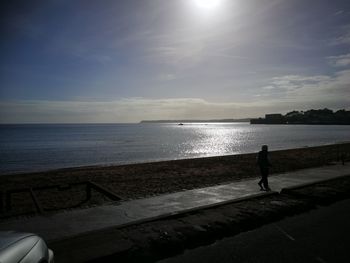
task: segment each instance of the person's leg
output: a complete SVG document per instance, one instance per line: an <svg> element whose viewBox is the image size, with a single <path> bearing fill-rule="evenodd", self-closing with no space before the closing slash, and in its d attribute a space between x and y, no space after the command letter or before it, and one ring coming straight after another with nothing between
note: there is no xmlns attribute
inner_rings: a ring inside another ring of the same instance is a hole
<svg viewBox="0 0 350 263"><path fill-rule="evenodd" d="M265 190L270 190L268 183L268 168L264 168L266 169L263 169L263 177L262 175L263 179L263 183Z"/></svg>
<svg viewBox="0 0 350 263"><path fill-rule="evenodd" d="M263 185L263 178L261 178L259 182L258 183L259 187L260 185L260 189L261 191L264 190Z"/></svg>
<svg viewBox="0 0 350 263"><path fill-rule="evenodd" d="M265 181L265 189L266 191L270 191L271 190L269 186L268 180L268 176L266 176Z"/></svg>
<svg viewBox="0 0 350 263"><path fill-rule="evenodd" d="M260 189L261 191L264 190L263 186L264 180L263 173L264 175L263 169L264 168L260 167L261 178L259 182L258 183L259 187L260 185Z"/></svg>

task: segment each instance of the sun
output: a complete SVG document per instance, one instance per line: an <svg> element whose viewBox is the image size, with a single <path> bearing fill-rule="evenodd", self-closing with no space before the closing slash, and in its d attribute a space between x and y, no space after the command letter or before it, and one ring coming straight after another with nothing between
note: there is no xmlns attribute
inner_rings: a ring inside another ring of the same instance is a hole
<svg viewBox="0 0 350 263"><path fill-rule="evenodd" d="M194 0L194 2L197 6L198 7L204 9L211 10L216 8L221 5L222 1L223 0Z"/></svg>

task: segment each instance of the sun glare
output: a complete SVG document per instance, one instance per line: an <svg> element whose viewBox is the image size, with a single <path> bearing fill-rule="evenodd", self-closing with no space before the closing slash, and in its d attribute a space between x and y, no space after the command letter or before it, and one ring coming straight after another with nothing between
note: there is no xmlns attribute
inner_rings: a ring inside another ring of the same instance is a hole
<svg viewBox="0 0 350 263"><path fill-rule="evenodd" d="M195 3L197 7L204 9L211 10L217 8L222 2L222 0L194 0L194 4Z"/></svg>

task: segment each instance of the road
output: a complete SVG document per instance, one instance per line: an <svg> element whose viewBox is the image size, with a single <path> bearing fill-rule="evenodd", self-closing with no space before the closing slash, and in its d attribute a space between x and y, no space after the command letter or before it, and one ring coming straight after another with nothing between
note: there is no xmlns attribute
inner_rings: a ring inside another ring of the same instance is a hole
<svg viewBox="0 0 350 263"><path fill-rule="evenodd" d="M320 207L307 213L285 219L275 223L266 225L255 230L243 233L234 237L223 239L209 246L197 248L197 249L185 251L185 253L176 257L163 260L157 263L218 262L222 263L231 262L245 262L250 263L267 262L271 263L276 262L321 263L332 262L349 262L350 254L350 200L345 200L326 207Z"/></svg>

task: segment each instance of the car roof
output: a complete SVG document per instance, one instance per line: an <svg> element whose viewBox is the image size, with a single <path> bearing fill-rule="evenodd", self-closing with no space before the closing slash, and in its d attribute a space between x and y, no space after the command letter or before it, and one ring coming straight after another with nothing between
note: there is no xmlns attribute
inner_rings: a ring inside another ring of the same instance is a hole
<svg viewBox="0 0 350 263"><path fill-rule="evenodd" d="M35 236L35 234L27 233L22 233L11 231L0 231L0 251L23 239L31 236Z"/></svg>

